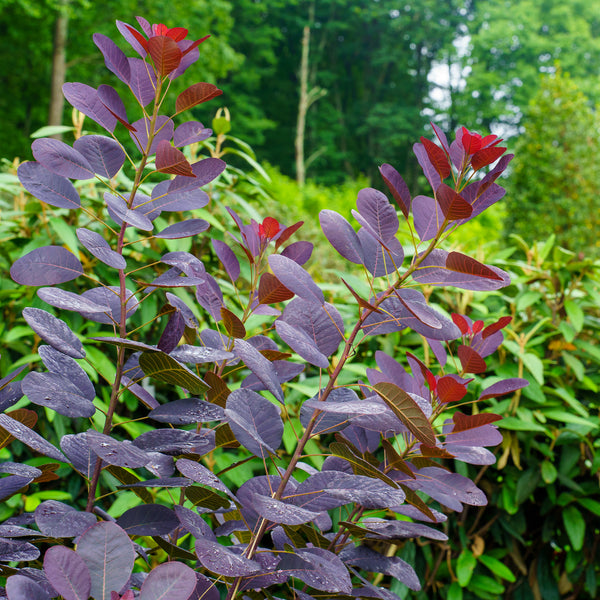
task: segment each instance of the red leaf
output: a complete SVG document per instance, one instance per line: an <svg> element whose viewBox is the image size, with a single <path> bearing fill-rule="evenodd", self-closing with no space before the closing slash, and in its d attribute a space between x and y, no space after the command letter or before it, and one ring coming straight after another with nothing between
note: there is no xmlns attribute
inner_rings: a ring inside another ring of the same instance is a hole
<svg viewBox="0 0 600 600"><path fill-rule="evenodd" d="M163 34L171 38L176 42L183 40L188 35L188 30L184 28L180 27L176 27L174 28L170 28Z"/></svg>
<svg viewBox="0 0 600 600"><path fill-rule="evenodd" d="M148 51L153 61L159 76L163 77L176 69L179 65L183 56L181 51L177 44L172 38L162 35L152 37L148 40L147 45Z"/></svg>
<svg viewBox="0 0 600 600"><path fill-rule="evenodd" d="M433 142L425 137L421 137L420 139L426 151L430 161L435 170L436 170L443 180L451 174L451 167L447 157L443 149L438 146Z"/></svg>
<svg viewBox="0 0 600 600"><path fill-rule="evenodd" d="M155 163L158 172L191 177L196 177L193 172L190 164L181 151L171 146L170 142L166 140L162 140L157 144L156 157Z"/></svg>
<svg viewBox="0 0 600 600"><path fill-rule="evenodd" d="M485 328L482 333L482 338L485 339L494 333L502 329L512 321L512 316L506 316L501 318L497 322L490 325Z"/></svg>
<svg viewBox="0 0 600 600"><path fill-rule="evenodd" d="M286 228L282 232L276 242L276 250L291 237L304 223L304 221L300 221Z"/></svg>
<svg viewBox="0 0 600 600"><path fill-rule="evenodd" d="M190 52L195 48L197 47L203 42L210 37L210 34L202 38L193 42L188 48L187 47L183 53L183 56L187 55Z"/></svg>
<svg viewBox="0 0 600 600"><path fill-rule="evenodd" d="M271 217L266 217L263 221L262 225L265 236L270 239L274 237L280 230L280 226L277 220Z"/></svg>
<svg viewBox="0 0 600 600"><path fill-rule="evenodd" d="M264 273L259 281L258 296L260 304L268 304L282 302L293 297L294 293L292 292L279 281L276 276L270 273Z"/></svg>
<svg viewBox="0 0 600 600"><path fill-rule="evenodd" d="M466 395L467 391L466 386L458 382L453 377L445 376L439 379L437 383L437 392L439 400L443 403L454 402L458 402Z"/></svg>
<svg viewBox="0 0 600 600"><path fill-rule="evenodd" d="M495 162L506 151L507 147L501 147L495 146L481 149L474 154L471 160L471 166L474 171L476 171L486 166Z"/></svg>
<svg viewBox="0 0 600 600"><path fill-rule="evenodd" d="M437 189L435 195L445 217L450 221L454 220L463 219L470 217L473 209L471 205L454 190L443 182Z"/></svg>
<svg viewBox="0 0 600 600"><path fill-rule="evenodd" d="M482 357L474 350L470 347L465 345L460 345L457 351L460 362L464 372L476 374L485 372L488 367Z"/></svg>
<svg viewBox="0 0 600 600"><path fill-rule="evenodd" d="M470 257L458 252L450 252L447 257L445 266L449 270L457 272L476 276L489 279L497 280L501 281L503 279L490 268Z"/></svg>
<svg viewBox="0 0 600 600"><path fill-rule="evenodd" d="M462 129L462 137L461 141L464 150L467 155L471 155L475 153L481 149L482 145L482 139L480 135L476 133L470 133L464 126Z"/></svg>
<svg viewBox="0 0 600 600"><path fill-rule="evenodd" d="M474 322L472 328L473 333L476 334L480 332L483 328L484 323L482 320L478 320Z"/></svg>
<svg viewBox="0 0 600 600"><path fill-rule="evenodd" d="M351 293L356 300L360 307L366 310L369 310L373 312L381 313L382 311L369 303L368 301L358 295L358 294L342 277L341 279L342 281Z"/></svg>
<svg viewBox="0 0 600 600"><path fill-rule="evenodd" d="M381 175L397 204L401 210L405 218L408 218L410 212L411 200L411 196L408 188L405 182L398 172L390 164L383 164L379 169Z"/></svg>
<svg viewBox="0 0 600 600"><path fill-rule="evenodd" d="M431 391L434 392L436 391L437 381L435 377L432 372L428 369L424 363L410 352L406 352L406 356L410 357L413 360L418 364L420 369L423 376L426 380L428 384Z"/></svg>
<svg viewBox="0 0 600 600"><path fill-rule="evenodd" d="M420 448L420 452L422 456L426 457L439 458L454 458L454 455L442 448L421 444Z"/></svg>
<svg viewBox="0 0 600 600"><path fill-rule="evenodd" d="M466 415L460 412L456 412L453 416L454 426L452 433L456 433L476 428L495 422L502 419L502 417L498 415L490 413L481 413L474 415Z"/></svg>
<svg viewBox="0 0 600 600"><path fill-rule="evenodd" d="M460 330L463 335L466 335L469 331L469 327L468 323L465 318L461 315L456 313L452 313L451 316L453 322Z"/></svg>
<svg viewBox="0 0 600 600"><path fill-rule="evenodd" d="M233 313L224 307L221 307L221 315L225 329L230 337L244 339L246 336L246 331L243 322Z"/></svg>
<svg viewBox="0 0 600 600"><path fill-rule="evenodd" d="M193 107L199 104L210 100L222 94L222 90L218 88L213 84L201 82L191 86L182 92L176 99L176 113L180 113Z"/></svg>
<svg viewBox="0 0 600 600"><path fill-rule="evenodd" d="M140 44L147 53L148 51L148 40L141 35L136 29L126 24L125 25L126 27L129 31L135 38Z"/></svg>

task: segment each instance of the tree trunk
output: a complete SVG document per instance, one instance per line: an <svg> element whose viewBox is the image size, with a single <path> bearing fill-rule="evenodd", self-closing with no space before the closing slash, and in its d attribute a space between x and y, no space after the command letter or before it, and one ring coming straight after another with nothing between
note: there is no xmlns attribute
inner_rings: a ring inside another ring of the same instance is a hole
<svg viewBox="0 0 600 600"><path fill-rule="evenodd" d="M298 109L297 124L295 142L296 168L296 180L299 186L303 186L305 182L304 138L306 125L306 115L309 106L308 89L308 66L310 35L310 28L307 24L303 30L301 59L299 76L300 84L300 91Z"/></svg>
<svg viewBox="0 0 600 600"><path fill-rule="evenodd" d="M68 13L68 6L69 0L61 0L57 12L54 30L53 45L52 71L50 89L50 101L48 119L48 125L53 126L62 125L63 121L64 101L62 89L66 76L66 48L69 16ZM58 139L62 137L60 133L50 137Z"/></svg>

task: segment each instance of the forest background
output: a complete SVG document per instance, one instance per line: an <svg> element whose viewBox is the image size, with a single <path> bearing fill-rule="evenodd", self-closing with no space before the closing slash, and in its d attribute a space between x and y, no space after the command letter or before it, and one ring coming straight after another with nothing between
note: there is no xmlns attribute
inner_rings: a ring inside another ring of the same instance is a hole
<svg viewBox="0 0 600 600"><path fill-rule="evenodd" d="M1 374L31 361L31 331L20 316L23 306L45 306L30 290L26 293L7 277L9 266L31 248L52 242L78 248L72 232L36 202L27 202L14 174L19 162L31 159L31 135L48 125L64 124L64 141L73 142L72 116L59 91L63 81L83 81L90 85L115 84L91 38L96 31L114 37L116 18L132 24L138 14L152 22L185 27L197 37L212 34L194 67L195 79L215 83L225 93L197 114L206 126L225 131L228 169L216 189L211 209L224 215L223 204L233 204L246 220L273 216L286 225L304 219L304 238L316 242L312 265L327 292L343 300L347 292L327 279L340 264L323 242L316 215L324 207L348 216L362 187L383 188L377 167L388 162L404 176L414 197L427 188L411 147L422 135L432 139L431 120L449 134L461 124L482 134L499 134L514 157L503 181L507 197L484 213L457 242L475 257L484 244L486 262L510 270L513 284L498 294L432 290L432 300L449 311L489 321L494 314L513 316L502 350L489 370L500 377L526 377L531 384L513 398L487 400L481 407L502 414L503 441L496 466L463 472L480 482L491 504L483 510L455 514L447 527L450 544L405 543L399 555L417 566L424 590L414 598L550 600L598 597L600 578L600 450L598 396L600 388L600 287L598 274L600 210L600 123L596 106L600 99L600 0L195 0L167 2L156 0L0 0L0 295L3 310L0 320ZM32 492L11 498L0 510L0 521L51 498L61 500L77 497L71 488ZM402 347L420 351L421 341L399 333L384 350ZM139 501L133 492L121 492L113 510L123 512ZM43 431L48 440L71 430L59 417ZM354 361L360 366L374 366L374 344ZM212 120L218 107L227 107L231 121ZM201 239L193 247L217 264ZM392 590L407 599L410 592L399 583ZM289 385L298 395L305 394L304 383ZM87 118L82 128L96 133L95 124Z"/></svg>
<svg viewBox="0 0 600 600"><path fill-rule="evenodd" d="M269 191L279 203L312 212L326 205L350 210L357 190L376 179L378 166L387 161L404 174L411 190L419 190L418 165L411 157L412 142L428 132L431 119L447 132L464 123L473 130L500 134L518 157L508 182L508 208L488 218L485 239L490 240L490 231L520 234L530 243L556 232L560 244L575 250L595 248L600 171L592 166L600 146L595 105L600 99L600 2L579 0L424 0L399 2L395 0L224 0L177 2L111 0L101 3L85 0L0 0L0 119L3 135L0 157L30 159L30 135L44 125L71 124L70 114L64 114L61 87L63 81L86 81L95 86L111 82L90 37L95 32L110 34L116 18L131 22L138 13L155 22L184 23L189 30L212 35L197 68L204 80L218 84L224 91L221 104L230 110L232 134L251 145L260 163L272 165ZM278 173L310 184L301 191ZM539 220L540 210L549 218Z"/></svg>

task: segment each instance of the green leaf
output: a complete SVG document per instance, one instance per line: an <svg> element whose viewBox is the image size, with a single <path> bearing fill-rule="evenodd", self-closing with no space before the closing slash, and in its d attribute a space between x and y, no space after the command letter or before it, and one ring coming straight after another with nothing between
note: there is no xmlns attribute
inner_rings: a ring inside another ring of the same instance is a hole
<svg viewBox="0 0 600 600"><path fill-rule="evenodd" d="M45 126L38 129L29 136L32 138L39 138L48 137L53 135L71 132L75 130L73 126L64 126Z"/></svg>
<svg viewBox="0 0 600 600"><path fill-rule="evenodd" d="M219 135L228 133L231 129L231 124L229 120L223 117L222 117L212 119L212 127L214 134Z"/></svg>
<svg viewBox="0 0 600 600"><path fill-rule="evenodd" d="M481 574L475 574L468 589L478 594L478 598L496 598L503 594L506 588L503 585L492 578Z"/></svg>
<svg viewBox="0 0 600 600"><path fill-rule="evenodd" d="M503 563L499 560L491 556L485 554L478 557L478 560L482 563L496 575L501 578L511 582L515 582L516 578L510 569Z"/></svg>
<svg viewBox="0 0 600 600"><path fill-rule="evenodd" d="M461 587L466 587L469 583L473 574L473 572L477 562L475 557L468 549L464 549L459 556L457 560L456 571L458 582Z"/></svg>
<svg viewBox="0 0 600 600"><path fill-rule="evenodd" d="M542 478L546 484L550 484L554 482L557 476L557 472L556 468L553 463L546 459L541 465L541 474Z"/></svg>
<svg viewBox="0 0 600 600"><path fill-rule="evenodd" d="M542 361L534 354L530 353L526 353L521 356L524 364L540 385L544 385L544 367Z"/></svg>
<svg viewBox="0 0 600 600"><path fill-rule="evenodd" d="M516 300L516 310L519 311L525 310L525 309L539 301L542 297L542 293L535 291L525 291L524 293L519 295Z"/></svg>
<svg viewBox="0 0 600 600"><path fill-rule="evenodd" d="M581 361L571 354L567 352L563 352L562 357L566 364L570 367L578 381L583 381L585 373L585 367Z"/></svg>
<svg viewBox="0 0 600 600"><path fill-rule="evenodd" d="M544 415L548 418L561 422L581 425L587 427L591 430L599 426L597 420L596 422L592 421L589 417L586 419L573 414L567 411L558 409L544 410Z"/></svg>
<svg viewBox="0 0 600 600"><path fill-rule="evenodd" d="M585 521L579 510L573 505L569 505L564 510L562 514L564 526L572 546L574 550L581 550L583 546L586 526Z"/></svg>
<svg viewBox="0 0 600 600"><path fill-rule="evenodd" d="M66 245L69 250L77 256L79 255L79 245L78 240L74 232L74 228L70 227L65 221L65 220L59 217L50 217L49 223L63 244Z"/></svg>
<svg viewBox="0 0 600 600"><path fill-rule="evenodd" d="M597 501L590 498L578 498L577 502L595 515L600 516L600 502Z"/></svg>
<svg viewBox="0 0 600 600"><path fill-rule="evenodd" d="M562 387L558 387L550 391L554 393L564 400L570 407L580 415L585 418L589 418L589 414L587 410L574 396L571 389L566 389Z"/></svg>
<svg viewBox="0 0 600 600"><path fill-rule="evenodd" d="M447 591L446 600L463 600L463 591L460 585L457 581L452 582Z"/></svg>
<svg viewBox="0 0 600 600"><path fill-rule="evenodd" d="M584 313L581 307L573 300L566 300L564 303L564 307L568 317L571 323L575 329L578 333L582 330L584 323Z"/></svg>
<svg viewBox="0 0 600 600"><path fill-rule="evenodd" d="M510 417L505 417L500 421L496 424L501 428L510 430L523 431L532 431L547 432L546 428L539 424L533 422L525 421L519 418L508 416Z"/></svg>
<svg viewBox="0 0 600 600"><path fill-rule="evenodd" d="M539 469L536 467L529 469L522 474L517 482L515 496L515 500L517 504L521 504L527 500L534 491L538 484L541 476Z"/></svg>
<svg viewBox="0 0 600 600"><path fill-rule="evenodd" d="M152 377L166 383L169 383L184 388L194 395L201 394L210 388L206 383L187 368L168 355L161 352L142 352L139 359L139 364L145 375Z"/></svg>

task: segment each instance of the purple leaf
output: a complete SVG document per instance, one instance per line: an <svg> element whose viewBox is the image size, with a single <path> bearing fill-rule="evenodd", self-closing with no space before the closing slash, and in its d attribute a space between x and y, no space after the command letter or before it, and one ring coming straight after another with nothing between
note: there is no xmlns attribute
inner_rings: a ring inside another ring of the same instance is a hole
<svg viewBox="0 0 600 600"><path fill-rule="evenodd" d="M276 331L283 341L288 344L292 350L309 363L325 370L329 365L329 361L327 357L319 351L315 342L309 335L302 330L295 327L282 320L278 319L275 323Z"/></svg>
<svg viewBox="0 0 600 600"><path fill-rule="evenodd" d="M315 435L335 432L349 425L349 420L348 415L323 412L317 416L313 427L312 434ZM339 404L349 402L357 401L358 397L354 391L349 388L340 387L332 390L327 398L327 402ZM303 426L307 427L310 420L315 410L304 405L306 401L301 408L300 413L300 419ZM320 395L316 395L310 400L318 401Z"/></svg>
<svg viewBox="0 0 600 600"><path fill-rule="evenodd" d="M47 169L53 173L67 178L84 180L92 178L94 174L91 166L85 158L75 149L60 140L48 138L35 139L32 145L32 150L34 158Z"/></svg>
<svg viewBox="0 0 600 600"><path fill-rule="evenodd" d="M387 198L382 192L372 188L366 188L359 191L357 199L357 205L358 211L368 225L376 234L379 240L385 244L395 236L398 230L399 223L396 211Z"/></svg>
<svg viewBox="0 0 600 600"><path fill-rule="evenodd" d="M130 126L128 120L124 103L118 93L112 86L102 84L98 88L98 97L107 109L124 125L130 130Z"/></svg>
<svg viewBox="0 0 600 600"><path fill-rule="evenodd" d="M170 314L166 325L157 344L158 349L168 354L175 349L185 332L185 322L180 312L175 311Z"/></svg>
<svg viewBox="0 0 600 600"><path fill-rule="evenodd" d="M8 408L16 403L23 395L21 389L21 385L20 381L14 381L16 377L28 366L24 365L0 380L0 413L4 412Z"/></svg>
<svg viewBox="0 0 600 600"><path fill-rule="evenodd" d="M81 368L77 362L70 357L58 351L50 346L42 345L38 348L38 352L45 366L50 372L59 374L69 379L72 384L75 385L82 395L89 400L95 399L95 391L94 387L85 371Z"/></svg>
<svg viewBox="0 0 600 600"><path fill-rule="evenodd" d="M281 255L293 260L300 265L304 264L309 260L313 250L313 244L306 241L297 241L286 247L281 253Z"/></svg>
<svg viewBox="0 0 600 600"><path fill-rule="evenodd" d="M64 503L52 500L46 500L37 506L35 510L35 520L36 524L42 533L54 537L75 537L80 535L86 530L97 522L97 518L92 513L79 511Z"/></svg>
<svg viewBox="0 0 600 600"><path fill-rule="evenodd" d="M236 438L246 449L257 456L266 458L268 453L274 455L281 443L284 429L279 409L268 400L259 394L247 389L239 389L232 392L227 399L225 415Z"/></svg>
<svg viewBox="0 0 600 600"><path fill-rule="evenodd" d="M465 187L461 193L463 197L473 208L471 215L467 218L456 221L460 225L472 219L497 202L506 194L506 190L500 186L494 183L484 186L483 183L484 180L474 182Z"/></svg>
<svg viewBox="0 0 600 600"><path fill-rule="evenodd" d="M437 190L437 189L441 183L440 175L431 162L428 154L423 144L421 143L417 143L413 145L413 151L425 175L433 190Z"/></svg>
<svg viewBox="0 0 600 600"><path fill-rule="evenodd" d="M155 154L158 145L162 140L170 141L173 136L174 128L173 121L165 115L159 115L156 120L153 126L146 116L131 124L135 130L129 132L139 151L149 156ZM148 152L146 152L148 141L148 133L151 129L152 126L155 134Z"/></svg>
<svg viewBox="0 0 600 600"><path fill-rule="evenodd" d="M413 199L413 211L415 228L419 237L423 241L427 241L434 238L437 234L445 219L441 209L435 199L427 196L419 195Z"/></svg>
<svg viewBox="0 0 600 600"><path fill-rule="evenodd" d="M68 378L56 373L47 373L29 372L22 382L22 390L29 400L35 404L47 407L61 414L72 418L81 417L88 418L93 416L96 410L95 406L89 399L84 397L78 387L71 382Z"/></svg>
<svg viewBox="0 0 600 600"><path fill-rule="evenodd" d="M104 35L96 32L92 37L95 44L100 50L104 57L106 67L118 77L125 84L129 83L131 75L128 59L124 53L111 39Z"/></svg>
<svg viewBox="0 0 600 600"><path fill-rule="evenodd" d="M301 298L313 303L324 304L324 299L323 292L313 280L309 273L305 270L293 260L281 255L274 254L269 257L269 264L275 275L284 286Z"/></svg>
<svg viewBox="0 0 600 600"><path fill-rule="evenodd" d="M194 538L206 538L216 543L217 539L210 526L203 520L201 516L192 510L179 505L175 505L174 508L175 513L181 524Z"/></svg>
<svg viewBox="0 0 600 600"><path fill-rule="evenodd" d="M491 452L485 448L478 446L464 446L452 444L445 447L445 449L453 455L456 459L469 464L485 466L483 465L493 465L496 461L496 456Z"/></svg>
<svg viewBox="0 0 600 600"><path fill-rule="evenodd" d="M59 351L73 358L84 358L85 354L82 343L69 328L65 322L55 317L48 312L41 309L26 307L23 311L23 316L32 329L46 342Z"/></svg>
<svg viewBox="0 0 600 600"><path fill-rule="evenodd" d="M189 567L182 563L176 562L167 562L160 564L151 571L144 581L140 590L139 600L187 600L195 589L197 581L195 572Z"/></svg>
<svg viewBox="0 0 600 600"><path fill-rule="evenodd" d="M111 437L91 429L87 431L87 442L96 455L109 464L123 467L134 468L143 467L149 462L150 458L146 452L135 446L129 440L119 441Z"/></svg>
<svg viewBox="0 0 600 600"><path fill-rule="evenodd" d="M92 451L87 441L87 432L76 434L71 434L65 435L61 438L60 443L61 448L75 469L76 469L85 477L89 479L92 477L94 469L98 459L96 453ZM105 462L102 466L106 466Z"/></svg>
<svg viewBox="0 0 600 600"><path fill-rule="evenodd" d="M195 589L192 593L188 600L220 600L220 595L218 590L211 580L199 573L196 573L197 584Z"/></svg>
<svg viewBox="0 0 600 600"><path fill-rule="evenodd" d="M304 370L305 366L302 364L289 362L285 360L274 360L272 364L279 382L282 383L292 380ZM243 380L241 387L257 391L265 390L266 388L254 374L251 374Z"/></svg>
<svg viewBox="0 0 600 600"><path fill-rule="evenodd" d="M510 277L508 273L496 267L485 265L500 278L496 279L483 278L479 276L452 271L446 268L446 262L449 252L439 249L435 249L422 261L419 267L412 275L413 279L422 284L428 284L436 286L452 286L464 289L479 291L491 291L499 289L510 284Z"/></svg>
<svg viewBox="0 0 600 600"><path fill-rule="evenodd" d="M34 478L34 477L18 475L11 475L7 477L0 478L0 500L4 500L12 496L17 492L29 484ZM16 560L11 558L6 559L1 557L1 549L0 551L0 561L5 560ZM0 539L2 536L0 532ZM1 547L1 541L0 543L0 549Z"/></svg>
<svg viewBox="0 0 600 600"><path fill-rule="evenodd" d="M156 77L152 68L150 68L146 62L138 58L130 58L128 60L130 68L130 78L129 85L133 94L143 107L150 103L155 98ZM145 51L141 49L145 56Z"/></svg>
<svg viewBox="0 0 600 600"><path fill-rule="evenodd" d="M112 133L116 127L117 120L108 110L100 100L97 90L83 83L65 83L62 88L64 96L71 105L78 110L96 122L108 131Z"/></svg>
<svg viewBox="0 0 600 600"><path fill-rule="evenodd" d="M194 143L202 141L210 137L213 133L211 129L204 128L202 123L195 121L189 121L184 123L183 123L176 128L174 134L174 143L175 147L182 147Z"/></svg>
<svg viewBox="0 0 600 600"><path fill-rule="evenodd" d="M322 210L319 215L320 224L323 232L331 244L341 256L354 263L359 264L363 264L364 260L362 247L356 233L348 221L336 212L331 210Z"/></svg>
<svg viewBox="0 0 600 600"><path fill-rule="evenodd" d="M192 311L183 300L168 291L166 294L166 298L170 305L177 309L181 313L184 318L187 327L194 329L198 329L198 322L193 312Z"/></svg>
<svg viewBox="0 0 600 600"><path fill-rule="evenodd" d="M196 299L201 306L210 313L213 318L217 321L221 319L221 308L224 306L223 301L223 294L215 278L208 274L204 274L204 280L196 285Z"/></svg>
<svg viewBox="0 0 600 600"><path fill-rule="evenodd" d="M91 577L91 596L97 600L110 600L111 592L115 590L121 590L128 581L131 574L136 556L132 542L122 528L110 521L102 521L91 527L80 537L77 546L77 553L83 560L87 566Z"/></svg>
<svg viewBox="0 0 600 600"><path fill-rule="evenodd" d="M130 31L134 28L127 24L121 21L117 20L116 24L119 31L123 36L126 41L131 45L133 49L137 52L143 57L147 55L146 51L136 38Z"/></svg>
<svg viewBox="0 0 600 600"><path fill-rule="evenodd" d="M129 209L124 199L105 192L104 199L110 215L113 220L120 225L123 221L128 224L144 231L152 231L153 225L149 218L139 210Z"/></svg>
<svg viewBox="0 0 600 600"><path fill-rule="evenodd" d="M338 556L324 549L316 548L303 548L295 550L295 554L285 553L278 566L278 570L285 571L290 575L299 579L315 589L332 593L342 593L349 594L352 589L351 580L347 569Z"/></svg>
<svg viewBox="0 0 600 600"><path fill-rule="evenodd" d="M512 393L529 385L529 381L522 378L509 378L496 383L483 390L478 400L478 401L501 396Z"/></svg>
<svg viewBox="0 0 600 600"><path fill-rule="evenodd" d="M446 541L449 537L442 532L421 523L417 523L397 520L395 521L382 520L375 518L368 518L362 520L360 524L373 534L366 537L369 538L395 540L416 537L425 537L441 541Z"/></svg>
<svg viewBox="0 0 600 600"><path fill-rule="evenodd" d="M103 177L110 179L118 173L123 165L125 160L125 154L119 143L112 139L105 136L97 135L86 135L77 139L73 144L73 148L79 152L86 160L95 173Z"/></svg>
<svg viewBox="0 0 600 600"><path fill-rule="evenodd" d="M407 186L403 179L393 166L384 163L379 169L382 176L393 197L400 208L405 218L409 217L411 206L411 196Z"/></svg>
<svg viewBox="0 0 600 600"><path fill-rule="evenodd" d="M64 290L60 288L48 287L38 288L37 295L48 304L55 307L73 311L102 312L105 308L75 293Z"/></svg>
<svg viewBox="0 0 600 600"><path fill-rule="evenodd" d="M198 454L203 455L211 451L215 448L214 437L214 431L209 429L203 430L199 433L178 429L157 429L143 433L134 440L133 444L137 447L149 453L153 451L159 452L170 455L193 454Z"/></svg>
<svg viewBox="0 0 600 600"><path fill-rule="evenodd" d="M63 546L51 546L46 552L44 558L44 572L49 582L60 595L66 600L88 600L91 590L91 579L89 571L83 559L74 551Z"/></svg>
<svg viewBox="0 0 600 600"><path fill-rule="evenodd" d="M214 573L228 577L243 577L258 572L261 568L260 564L235 553L231 550L218 543L205 538L197 538L195 542L195 551L200 561L205 568Z"/></svg>
<svg viewBox="0 0 600 600"><path fill-rule="evenodd" d="M202 219L188 219L174 224L167 227L160 232L155 234L155 237L167 239L178 239L193 236L205 231L209 228L209 223Z"/></svg>
<svg viewBox="0 0 600 600"><path fill-rule="evenodd" d="M402 504L406 496L400 488L394 488L380 480L361 475L350 474L339 471L322 471L311 476L299 485L294 494L293 501L316 511L329 510L352 502L362 505L367 508L382 508Z"/></svg>
<svg viewBox="0 0 600 600"><path fill-rule="evenodd" d="M216 158L205 158L191 165L195 178L192 178L179 175L170 181L169 190L170 193L180 191L196 189L209 183L215 179L223 172L227 165L223 160Z"/></svg>
<svg viewBox="0 0 600 600"><path fill-rule="evenodd" d="M319 516L319 513L286 503L271 497L259 494L253 494L253 507L260 516L274 523L280 523L288 525L298 525L312 521Z"/></svg>
<svg viewBox="0 0 600 600"><path fill-rule="evenodd" d="M426 467L415 472L416 479L411 479L403 474L395 478L411 489L421 491L448 508L459 512L463 510L463 504L478 506L484 506L488 503L485 495L471 480L457 473L451 473L442 468L434 467Z"/></svg>
<svg viewBox="0 0 600 600"><path fill-rule="evenodd" d="M130 535L150 536L159 535L167 535L179 525L179 520L171 508L158 504L144 504L132 508L126 511L122 516L117 519L117 525Z"/></svg>
<svg viewBox="0 0 600 600"><path fill-rule="evenodd" d="M453 432L452 430L446 432L445 444L450 452L454 452L451 448L452 445L479 447L494 446L502 443L503 436L494 425L487 424L470 429Z"/></svg>
<svg viewBox="0 0 600 600"><path fill-rule="evenodd" d="M183 344L180 345L170 353L170 356L181 362L185 363L200 364L216 362L220 362L224 360L228 360L234 358L233 353L208 347L194 346Z"/></svg>
<svg viewBox="0 0 600 600"><path fill-rule="evenodd" d="M236 281L240 274L240 265L238 260L234 253L227 244L214 238L211 242L215 252L228 274L232 281Z"/></svg>
<svg viewBox="0 0 600 600"><path fill-rule="evenodd" d="M119 323L121 319L121 303L119 295L121 290L114 285L113 287L99 287L86 290L81 296L97 305L103 306L105 312L101 313L96 312L92 313L85 311L80 311L83 317L89 320L100 323L109 324ZM126 318L130 317L137 311L139 304L136 298L130 290L126 290Z"/></svg>
<svg viewBox="0 0 600 600"><path fill-rule="evenodd" d="M37 583L28 577L17 574L7 578L6 583L6 592L10 600L50 600L50 595Z"/></svg>
<svg viewBox="0 0 600 600"><path fill-rule="evenodd" d="M81 200L76 190L73 185L67 178L52 172L40 163L33 161L28 161L23 163L19 166L17 171L18 177L21 183L26 190L35 197L49 205L61 208L72 209L78 209L81 205Z"/></svg>
<svg viewBox="0 0 600 600"><path fill-rule="evenodd" d="M246 341L239 339L235 340L234 354L244 362L246 366L250 369L274 396L283 404L283 393L272 363L263 356L250 344Z"/></svg>
<svg viewBox="0 0 600 600"><path fill-rule="evenodd" d="M362 227L357 234L363 249L365 266L374 277L379 277L395 272L401 267L404 257L404 252L401 244L394 237L387 242L388 249L385 249L380 242L371 235Z"/></svg>
<svg viewBox="0 0 600 600"><path fill-rule="evenodd" d="M119 269L126 269L126 261L122 255L112 250L107 241L99 234L84 228L80 228L76 230L77 237L84 247L94 256L107 265Z"/></svg>
<svg viewBox="0 0 600 600"><path fill-rule="evenodd" d="M17 260L10 269L11 276L15 282L22 285L33 286L55 285L73 280L83 273L83 268L76 256L61 246L47 246L35 249Z"/></svg>
<svg viewBox="0 0 600 600"><path fill-rule="evenodd" d="M229 489L215 474L198 462L183 458L176 461L176 466L180 473L196 482L225 493L234 500L236 500L235 496Z"/></svg>
<svg viewBox="0 0 600 600"><path fill-rule="evenodd" d="M309 399L302 405L313 410L319 410L328 413L351 415L372 414L380 414L386 412L386 407L378 402L373 402L366 399L359 399L342 402L330 401L328 397L327 401L320 401L316 399Z"/></svg>
<svg viewBox="0 0 600 600"><path fill-rule="evenodd" d="M42 473L41 469L24 464L16 463L9 461L0 463L0 473L8 473L18 475L27 478L33 479L39 477ZM1 534L0 532L0 537L4 537ZM4 481L1 478L0 481ZM2 527L0 524L0 528Z"/></svg>
<svg viewBox="0 0 600 600"><path fill-rule="evenodd" d="M340 557L345 563L362 569L369 572L373 572L382 573L398 580L414 591L419 591L421 587L419 580L412 566L400 558L395 556L385 556L365 546L351 547L343 550Z"/></svg>

